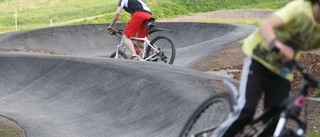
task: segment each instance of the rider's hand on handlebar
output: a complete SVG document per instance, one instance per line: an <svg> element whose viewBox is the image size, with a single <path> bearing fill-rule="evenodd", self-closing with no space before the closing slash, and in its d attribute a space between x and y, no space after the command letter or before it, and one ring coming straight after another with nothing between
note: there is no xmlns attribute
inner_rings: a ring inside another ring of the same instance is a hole
<svg viewBox="0 0 320 137"><path fill-rule="evenodd" d="M283 63L287 61L288 60L293 60L294 56L294 50L290 47L286 45L284 45L278 49L280 49L279 55Z"/></svg>
<svg viewBox="0 0 320 137"><path fill-rule="evenodd" d="M112 26L108 26L108 28L107 28L110 33L107 33L111 35L116 35L116 33L113 27Z"/></svg>
<svg viewBox="0 0 320 137"><path fill-rule="evenodd" d="M278 48L279 55L282 62L283 63L284 63L289 60L293 60L294 56L294 50L290 47L284 44L278 40L276 41L273 43L272 42L273 46L274 46Z"/></svg>
<svg viewBox="0 0 320 137"><path fill-rule="evenodd" d="M114 32L114 28L112 26L108 26L108 28L107 28L109 32Z"/></svg>

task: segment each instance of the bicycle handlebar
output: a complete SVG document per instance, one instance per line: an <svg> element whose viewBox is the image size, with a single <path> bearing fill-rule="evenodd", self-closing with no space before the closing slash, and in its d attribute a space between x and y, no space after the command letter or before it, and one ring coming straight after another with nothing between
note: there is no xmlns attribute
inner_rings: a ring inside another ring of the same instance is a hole
<svg viewBox="0 0 320 137"><path fill-rule="evenodd" d="M295 67L301 71L302 73L303 79L307 80L310 84L311 87L315 88L320 89L320 81L312 74L307 70L304 64L298 61L292 60L289 60L285 61L285 62L284 66L291 70L294 66ZM273 45L272 44L271 50L274 52L278 53L279 51L279 49Z"/></svg>
<svg viewBox="0 0 320 137"><path fill-rule="evenodd" d="M299 70L301 71L303 78L303 79L307 80L310 84L311 87L315 88L320 89L320 81L311 73L309 71L305 66L304 64L298 61L292 60L293 61L289 61L285 64L288 65L290 66L288 67L292 66L292 67L294 66Z"/></svg>
<svg viewBox="0 0 320 137"><path fill-rule="evenodd" d="M108 34L113 35L117 35L118 34L122 35L123 34L123 30L121 29L120 29L117 31L114 30L113 32L109 32Z"/></svg>

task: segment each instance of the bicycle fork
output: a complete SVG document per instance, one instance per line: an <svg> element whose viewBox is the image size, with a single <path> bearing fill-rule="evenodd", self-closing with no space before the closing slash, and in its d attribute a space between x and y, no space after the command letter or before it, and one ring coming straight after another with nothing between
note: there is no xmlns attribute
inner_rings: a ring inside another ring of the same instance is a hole
<svg viewBox="0 0 320 137"><path fill-rule="evenodd" d="M277 126L275 130L274 135L275 137L280 136L284 128L288 117L289 117L296 121L299 127L298 128L295 134L299 136L301 136L303 135L306 128L306 124L300 120L297 116L300 112L301 109L305 102L305 97L304 95L300 95L295 99L293 107L292 106L291 111L287 112L287 111L281 113Z"/></svg>
<svg viewBox="0 0 320 137"><path fill-rule="evenodd" d="M284 112L282 112L276 128L274 133L273 136L274 137L284 136L285 133L283 132L284 130L288 115L288 113ZM299 127L298 128L294 134L298 136L303 136L306 125L300 120L297 118L293 117L293 119L297 122Z"/></svg>
<svg viewBox="0 0 320 137"><path fill-rule="evenodd" d="M117 45L115 58L118 58L119 54L119 51L121 51L125 53L125 48L123 40L121 40L120 44Z"/></svg>

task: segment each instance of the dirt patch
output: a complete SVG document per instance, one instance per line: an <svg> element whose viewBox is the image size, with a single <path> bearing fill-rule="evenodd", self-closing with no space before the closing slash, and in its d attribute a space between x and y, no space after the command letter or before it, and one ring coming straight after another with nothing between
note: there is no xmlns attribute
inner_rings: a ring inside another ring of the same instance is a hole
<svg viewBox="0 0 320 137"><path fill-rule="evenodd" d="M17 49L19 48L10 49L0 48L0 52L26 52L37 53L48 54L61 55L65 55L65 53L57 51L46 49L33 49L25 48Z"/></svg>
<svg viewBox="0 0 320 137"><path fill-rule="evenodd" d="M5 117L0 116L0 137L25 137L25 134L23 129L15 122L9 119L8 119Z"/></svg>
<svg viewBox="0 0 320 137"><path fill-rule="evenodd" d="M195 13L186 15L176 16L178 17L168 18L158 19L155 21L160 22L195 22L201 20L207 20L205 19L212 20L222 20L225 22L234 22L240 20L264 20L268 18L275 10L273 9L245 9L247 10L241 9L238 9L234 10L221 10L217 11L200 13Z"/></svg>

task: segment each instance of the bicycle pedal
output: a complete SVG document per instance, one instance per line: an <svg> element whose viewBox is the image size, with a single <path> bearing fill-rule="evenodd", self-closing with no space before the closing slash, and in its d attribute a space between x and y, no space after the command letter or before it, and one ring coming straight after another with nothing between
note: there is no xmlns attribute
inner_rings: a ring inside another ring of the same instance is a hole
<svg viewBox="0 0 320 137"><path fill-rule="evenodd" d="M164 55L164 53L161 57L161 60L165 62L166 64L167 62L167 56Z"/></svg>
<svg viewBox="0 0 320 137"><path fill-rule="evenodd" d="M131 59L134 60L142 61L143 59L139 56L132 56Z"/></svg>
<svg viewBox="0 0 320 137"><path fill-rule="evenodd" d="M163 62L167 63L167 59L161 59Z"/></svg>

